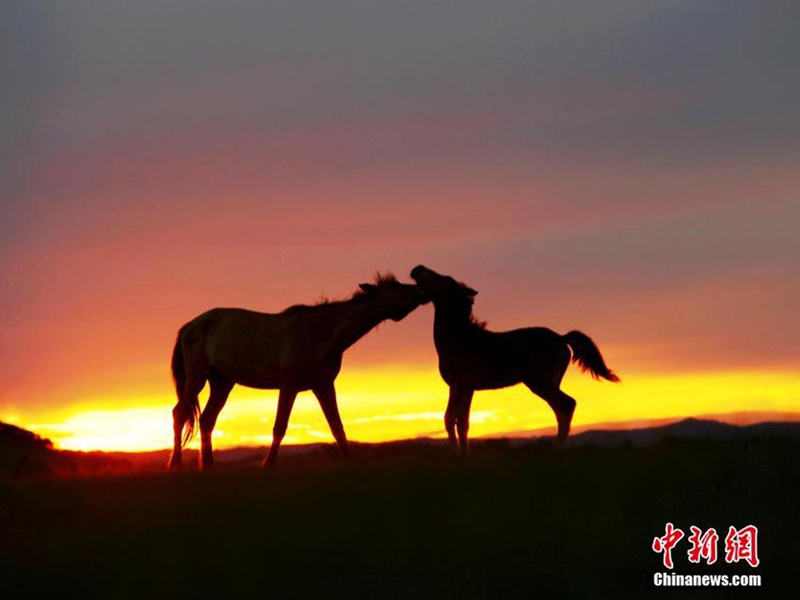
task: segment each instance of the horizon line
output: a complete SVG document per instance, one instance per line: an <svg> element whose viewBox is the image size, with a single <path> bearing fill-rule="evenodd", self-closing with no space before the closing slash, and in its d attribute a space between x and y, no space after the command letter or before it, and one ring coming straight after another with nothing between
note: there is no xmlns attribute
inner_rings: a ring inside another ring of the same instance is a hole
<svg viewBox="0 0 800 600"><path fill-rule="evenodd" d="M589 432L612 431L632 431L653 429L689 420L710 421L741 428L767 423L800 423L800 412L778 411L742 411L730 413L717 413L624 421L603 422L574 426L570 433L570 437ZM505 439L528 439L554 437L556 432L556 426L525 430L520 430L484 435L474 437L475 441L481 441ZM106 450L102 449L72 450L59 448L54 441L52 449L56 451L86 454L94 453L117 454L144 454L158 452L168 452L172 449L167 445L157 448L137 450ZM350 440L350 444L363 445L378 445L418 441L437 441L446 442L446 436L439 432L431 432L413 437L391 439L378 442L369 442ZM270 447L267 443L259 445L237 445L219 448L220 452L250 449L262 449ZM286 446L298 447L326 445L336 443L332 439L313 442L285 443ZM186 447L185 451L199 451L198 449Z"/></svg>

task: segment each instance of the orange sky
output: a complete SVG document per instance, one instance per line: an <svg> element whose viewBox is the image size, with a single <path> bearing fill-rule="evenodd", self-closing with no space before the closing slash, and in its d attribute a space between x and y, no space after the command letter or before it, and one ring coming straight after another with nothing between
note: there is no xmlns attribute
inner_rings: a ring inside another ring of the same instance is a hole
<svg viewBox="0 0 800 600"><path fill-rule="evenodd" d="M403 281L419 262L477 288L476 313L497 330L533 325L582 330L594 338L623 384L597 383L571 368L563 387L578 400L575 425L744 412L800 413L800 193L797 55L790 19L683 2L656 7L619 0L607 3L567 3L548 9L508 4L452 9L435 2L381 7L220 9L212 3L191 11L149 4L93 10L72 6L2 7L4 105L10 126L0 145L0 375L4 382L0 419L34 429L66 448L143 449L169 446L173 393L167 365L176 331L183 323L214 305L277 311L291 304L346 296L376 271L393 271ZM348 352L338 386L343 421L351 439L372 441L441 433L446 391L436 372L431 307L422 307L403 322L385 324ZM475 436L533 430L554 424L549 408L521 387L477 395L472 418ZM268 443L278 394L237 388L219 420L216 445ZM331 440L313 397L302 395L290 422L287 443Z"/></svg>

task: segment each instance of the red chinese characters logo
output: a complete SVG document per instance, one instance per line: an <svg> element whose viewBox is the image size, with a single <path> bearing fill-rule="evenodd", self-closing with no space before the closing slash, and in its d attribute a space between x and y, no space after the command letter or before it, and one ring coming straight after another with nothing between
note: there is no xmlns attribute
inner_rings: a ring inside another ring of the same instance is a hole
<svg viewBox="0 0 800 600"><path fill-rule="evenodd" d="M711 528L703 534L701 529L693 525L690 528L691 534L688 539L692 546L688 552L689 561L693 563L699 563L703 558L709 566L713 564L717 561L717 544L719 537L715 529Z"/></svg>
<svg viewBox="0 0 800 600"><path fill-rule="evenodd" d="M746 562L752 567L757 567L760 562L758 555L758 528L753 525L748 525L740 529L730 526L724 541L725 545L725 562L730 563ZM713 527L705 531L696 526L692 525L687 540L690 545L688 552L688 559L690 563L698 564L704 560L707 565L712 565L717 561L719 536ZM663 564L666 569L674 569L672 551L685 536L683 531L669 522L665 525L665 535L653 539L652 548L654 552L663 554Z"/></svg>
<svg viewBox="0 0 800 600"><path fill-rule="evenodd" d="M726 562L731 563L738 562L742 560L746 561L752 567L757 567L760 562L757 553L757 541L758 531L756 526L749 525L738 530L735 527L731 526L725 540L725 547L726 553L725 558Z"/></svg>
<svg viewBox="0 0 800 600"><path fill-rule="evenodd" d="M654 538L652 548L656 552L663 552L663 563L666 568L673 569L672 550L675 546L684 536L684 532L679 529L675 529L672 523L668 522L665 528L665 536Z"/></svg>

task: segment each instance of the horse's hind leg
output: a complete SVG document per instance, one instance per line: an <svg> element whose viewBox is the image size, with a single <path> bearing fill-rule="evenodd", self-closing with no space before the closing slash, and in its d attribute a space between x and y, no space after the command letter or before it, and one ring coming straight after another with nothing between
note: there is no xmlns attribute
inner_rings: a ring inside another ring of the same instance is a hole
<svg viewBox="0 0 800 600"><path fill-rule="evenodd" d="M341 456L346 459L349 455L349 448L344 428L339 414L334 385L332 383L328 386L312 389L319 402L330 428L338 447Z"/></svg>
<svg viewBox="0 0 800 600"><path fill-rule="evenodd" d="M263 467L269 467L275 465L282 440L284 438L288 425L289 417L298 391L287 388L282 388L279 392L278 408L276 418L273 429L273 438L271 447L269 452L262 464Z"/></svg>
<svg viewBox="0 0 800 600"><path fill-rule="evenodd" d="M557 390L556 401L547 400L553 409L556 415L558 426L558 432L556 440L556 444L559 449L563 448L571 428L571 424L576 406L576 400L560 390Z"/></svg>
<svg viewBox="0 0 800 600"><path fill-rule="evenodd" d="M209 377L210 395L207 403L200 417L201 445L200 465L203 469L207 469L213 466L213 454L211 437L219 414L225 404L234 384L217 373L212 371Z"/></svg>
<svg viewBox="0 0 800 600"><path fill-rule="evenodd" d="M172 413L173 419L173 434L174 440L173 449L168 466L171 470L180 468L182 465L182 439L184 426L189 419L194 419L193 411L198 402L198 395L204 386L206 381L204 375L202 378L198 376L187 380L180 394L180 399L173 409Z"/></svg>
<svg viewBox="0 0 800 600"><path fill-rule="evenodd" d="M576 405L576 401L557 387L553 386L540 386L526 383L527 387L534 393L544 399L550 406L554 412L558 423L558 431L555 443L559 451L563 446L569 433L574 412Z"/></svg>
<svg viewBox="0 0 800 600"><path fill-rule="evenodd" d="M182 435L183 425L185 421L183 414L184 413L181 401L180 400L172 410L173 424L173 439L174 437L173 449L169 459L168 468L171 470L179 469L182 465Z"/></svg>

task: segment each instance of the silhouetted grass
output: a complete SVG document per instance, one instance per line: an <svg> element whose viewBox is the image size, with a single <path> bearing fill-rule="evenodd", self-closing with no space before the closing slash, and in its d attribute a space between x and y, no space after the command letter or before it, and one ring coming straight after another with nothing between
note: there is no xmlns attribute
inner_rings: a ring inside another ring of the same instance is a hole
<svg viewBox="0 0 800 600"><path fill-rule="evenodd" d="M461 464L435 446L412 452L356 448L352 462L343 465L328 456L285 461L275 472L264 473L257 468L223 468L213 473L156 474L119 477L25 481L0 486L0 587L21 593L37 591L65 597L142 598L262 597L267 598L402 598L669 597L677 595L728 597L732 590L655 589L652 573L664 570L650 546L669 520L686 530L693 524L705 529L714 525L723 538L728 526L758 525L762 566L754 571L744 564L726 565L722 556L716 565L691 567L685 557L686 542L675 551L677 573L761 573L764 588L737 590L742 597L758 597L788 586L796 556L799 441L790 439L725 442L670 441L655 448L576 448L560 459L542 444L511 445L503 441L476 443L470 464Z"/></svg>

